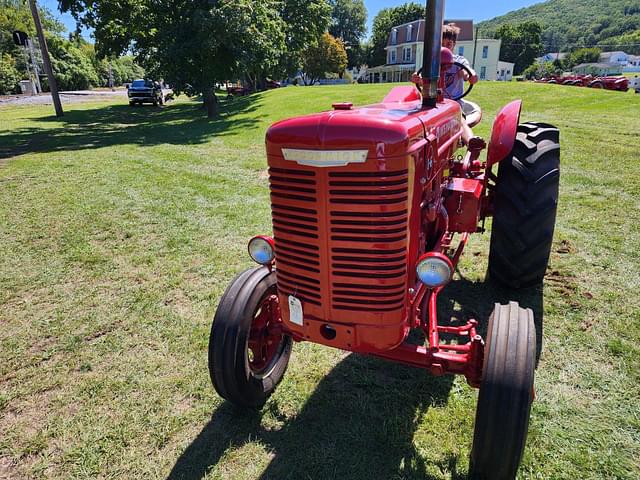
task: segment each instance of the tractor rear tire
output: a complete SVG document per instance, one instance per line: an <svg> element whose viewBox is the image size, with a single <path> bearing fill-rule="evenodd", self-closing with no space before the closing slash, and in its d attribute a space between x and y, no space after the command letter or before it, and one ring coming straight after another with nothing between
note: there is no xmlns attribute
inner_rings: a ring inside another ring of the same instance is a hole
<svg viewBox="0 0 640 480"><path fill-rule="evenodd" d="M539 284L543 279L548 264L554 231L559 190L559 173L560 157L559 130L554 126L542 123L524 123L518 127L516 141L510 156L499 164L495 200L495 208L492 229L488 272L491 279L509 288L523 288Z"/></svg>
<svg viewBox="0 0 640 480"><path fill-rule="evenodd" d="M476 413L473 445L471 454L469 478L473 480L513 480L516 476L526 442L531 406L534 394L533 388L536 350L536 335L533 310L520 308L517 302L511 302L507 305L496 304L489 321L482 377Z"/></svg>
<svg viewBox="0 0 640 480"><path fill-rule="evenodd" d="M222 298L215 314L209 342L208 361L210 376L214 387L219 395L238 407L247 408L258 408L263 405L282 379L288 365L292 344L292 338L281 333L269 338L266 332L254 332L257 320L261 315L265 315L270 302L277 293L275 274L265 267L256 267L245 271L236 277L227 289ZM263 358L257 369L260 353L252 351L251 343L255 337L272 340L268 347L264 342L264 350L269 352L268 358Z"/></svg>

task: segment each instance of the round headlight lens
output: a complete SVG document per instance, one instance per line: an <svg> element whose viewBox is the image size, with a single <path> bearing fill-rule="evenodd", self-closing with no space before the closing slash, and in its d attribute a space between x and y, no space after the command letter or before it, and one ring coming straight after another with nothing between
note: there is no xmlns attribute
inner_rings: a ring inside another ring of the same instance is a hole
<svg viewBox="0 0 640 480"><path fill-rule="evenodd" d="M430 288L436 288L445 285L451 280L453 273L453 267L450 260L445 255L434 253L429 253L419 260L416 269L417 276L421 282Z"/></svg>
<svg viewBox="0 0 640 480"><path fill-rule="evenodd" d="M274 260L274 243L272 239L268 237L258 236L250 240L248 247L249 254L254 261L263 265L268 265Z"/></svg>

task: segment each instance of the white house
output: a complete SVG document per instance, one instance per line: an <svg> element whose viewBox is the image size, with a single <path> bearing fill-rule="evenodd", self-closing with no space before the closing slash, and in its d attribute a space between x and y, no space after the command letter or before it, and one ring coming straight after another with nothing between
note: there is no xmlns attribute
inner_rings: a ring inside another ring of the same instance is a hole
<svg viewBox="0 0 640 480"><path fill-rule="evenodd" d="M513 73L515 65L514 63L505 62L503 61L499 61L498 64L496 80L501 81L512 81Z"/></svg>
<svg viewBox="0 0 640 480"><path fill-rule="evenodd" d="M624 67L623 72L625 73L629 73L640 72L640 56L633 55L629 55L628 58L628 62L626 66Z"/></svg>
<svg viewBox="0 0 640 480"><path fill-rule="evenodd" d="M619 64L625 66L627 65L629 59L629 55L622 51L615 51L613 52L602 52L600 56L599 63L604 63Z"/></svg>
<svg viewBox="0 0 640 480"><path fill-rule="evenodd" d="M547 62L552 62L556 60L563 60L567 57L567 53L553 52L551 53L547 53L541 57L536 58L536 62L540 64Z"/></svg>
<svg viewBox="0 0 640 480"><path fill-rule="evenodd" d="M410 81L411 74L421 68L423 59L424 20L419 20L394 27L389 34L386 50L386 64L368 69L367 78L370 83ZM448 20L444 23L455 23L461 30L454 53L465 57L472 65L478 74L481 80L497 80L498 65L501 43L500 39L474 39L473 20Z"/></svg>

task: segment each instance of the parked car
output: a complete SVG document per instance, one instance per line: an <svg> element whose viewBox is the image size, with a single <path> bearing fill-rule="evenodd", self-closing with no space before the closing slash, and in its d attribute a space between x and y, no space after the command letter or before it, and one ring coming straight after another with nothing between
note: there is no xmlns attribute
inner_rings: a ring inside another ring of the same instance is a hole
<svg viewBox="0 0 640 480"><path fill-rule="evenodd" d="M636 94L640 93L640 76L637 75L630 79L629 80L629 88L633 89L634 90Z"/></svg>
<svg viewBox="0 0 640 480"><path fill-rule="evenodd" d="M237 85L227 85L226 87L227 97L240 96L244 96L248 95L252 92L249 88L239 84Z"/></svg>
<svg viewBox="0 0 640 480"><path fill-rule="evenodd" d="M137 79L132 82L128 89L129 104L132 106L136 104L151 103L154 105L162 105L168 100L173 98L173 90L167 86L160 82L146 79Z"/></svg>

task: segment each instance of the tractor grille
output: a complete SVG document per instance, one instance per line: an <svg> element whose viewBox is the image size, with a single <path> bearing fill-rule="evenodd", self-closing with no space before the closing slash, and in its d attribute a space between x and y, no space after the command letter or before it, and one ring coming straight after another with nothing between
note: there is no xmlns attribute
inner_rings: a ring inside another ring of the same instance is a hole
<svg viewBox="0 0 640 480"><path fill-rule="evenodd" d="M276 246L278 288L284 295L293 295L307 303L321 307L329 315L328 308L332 309L334 317L342 317L349 312L388 312L403 309L406 289L406 265L409 175L407 170L380 172L365 172L323 171L277 168L273 167L269 169L274 237ZM318 182L327 187L319 191Z"/></svg>
<svg viewBox="0 0 640 480"><path fill-rule="evenodd" d="M368 311L392 311L402 307L405 295L407 224L408 171L354 173L350 172L333 172L329 174L329 206L332 306L335 310Z"/></svg>
<svg viewBox="0 0 640 480"><path fill-rule="evenodd" d="M279 291L287 295L293 295L308 303L320 306L321 302L319 233L316 183L315 172L275 168L269 168L272 203L272 214L274 235L276 246L277 268L276 272Z"/></svg>

